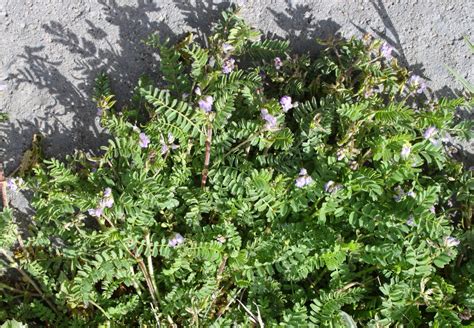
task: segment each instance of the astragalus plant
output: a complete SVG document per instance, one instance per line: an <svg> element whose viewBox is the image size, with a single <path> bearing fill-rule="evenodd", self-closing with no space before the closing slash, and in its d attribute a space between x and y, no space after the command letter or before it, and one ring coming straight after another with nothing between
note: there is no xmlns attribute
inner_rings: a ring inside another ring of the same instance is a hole
<svg viewBox="0 0 474 328"><path fill-rule="evenodd" d="M206 40L194 40L192 33L174 45L152 36L147 42L159 52L161 68L152 78L142 78L129 105L118 109L105 75L99 75L95 97L101 124L112 137L99 156L79 151L64 161L50 159L37 166L25 183L33 191L35 212L28 236L19 244L17 230L10 210L3 211L1 246L10 279L2 285L0 318L48 327L253 327L451 327L468 326L474 311L474 266L472 220L472 172L453 158L447 136L470 138L469 122L456 123L456 110L467 102L463 99L431 99L424 80L400 67L389 44L369 38L345 40L335 39L322 42L324 49L316 58L292 54L287 41L264 39L232 10L228 10ZM19 178L8 183L14 189Z"/></svg>

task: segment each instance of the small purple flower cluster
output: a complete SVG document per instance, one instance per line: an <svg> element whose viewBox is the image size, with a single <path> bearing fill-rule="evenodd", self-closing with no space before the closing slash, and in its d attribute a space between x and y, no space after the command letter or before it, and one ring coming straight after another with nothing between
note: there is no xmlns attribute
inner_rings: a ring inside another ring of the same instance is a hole
<svg viewBox="0 0 474 328"><path fill-rule="evenodd" d="M291 108L295 107L295 104L292 103L292 98L289 96L284 96L282 97L281 97L279 102L282 107L282 108L285 113L289 111Z"/></svg>
<svg viewBox="0 0 474 328"><path fill-rule="evenodd" d="M446 236L444 239L444 245L447 247L455 247L459 245L460 243L460 241L454 237L450 236Z"/></svg>
<svg viewBox="0 0 474 328"><path fill-rule="evenodd" d="M334 193L342 189L344 187L340 184L338 184L331 180L324 185L324 188L325 192L332 193Z"/></svg>
<svg viewBox="0 0 474 328"><path fill-rule="evenodd" d="M393 57L392 52L394 49L393 47L386 42L384 42L380 48L380 52L381 54L386 60L390 61Z"/></svg>
<svg viewBox="0 0 474 328"><path fill-rule="evenodd" d="M411 145L409 143L405 143L402 147L402 149L400 153L400 157L404 160L406 160L409 156L411 152Z"/></svg>
<svg viewBox="0 0 474 328"><path fill-rule="evenodd" d="M106 188L104 189L103 196L99 202L98 206L96 208L92 208L88 210L89 215L96 217L99 217L103 215L103 212L105 208L110 208L112 207L114 203L114 199L113 197L111 188Z"/></svg>
<svg viewBox="0 0 474 328"><path fill-rule="evenodd" d="M225 74L229 74L230 73L234 70L235 66L235 59L231 58L230 58L226 60L225 60L222 68L222 72Z"/></svg>
<svg viewBox="0 0 474 328"><path fill-rule="evenodd" d="M416 198L416 193L414 191L410 191L406 193L406 196L413 198L413 199Z"/></svg>
<svg viewBox="0 0 474 328"><path fill-rule="evenodd" d="M210 113L212 110L212 108L214 100L212 96L204 96L203 98L198 101L199 106L201 110L202 110L206 113Z"/></svg>
<svg viewBox="0 0 474 328"><path fill-rule="evenodd" d="M228 43L224 43L222 46L222 51L223 49L224 54L228 54L233 51L235 50L234 46L232 46L232 45Z"/></svg>
<svg viewBox="0 0 474 328"><path fill-rule="evenodd" d="M274 129L277 127L277 121L276 117L270 114L269 113L267 109L263 108L262 110L261 108L261 118L266 121L265 128L269 130Z"/></svg>
<svg viewBox="0 0 474 328"><path fill-rule="evenodd" d="M339 161L343 160L346 156L346 152L344 148L339 148L341 149L338 149L336 153L337 159Z"/></svg>
<svg viewBox="0 0 474 328"><path fill-rule="evenodd" d="M25 182L24 181L21 177L17 177L19 178L11 178L7 179L6 183L7 187L10 191L16 191L23 186Z"/></svg>
<svg viewBox="0 0 474 328"><path fill-rule="evenodd" d="M413 198L416 198L416 194L414 191L410 191L406 193L405 192L400 186L397 186L394 191L395 191L396 194L392 197L394 198L395 202L399 202L406 196Z"/></svg>
<svg viewBox="0 0 474 328"><path fill-rule="evenodd" d="M415 224L414 216L411 214L410 216L409 214L408 220L407 218L406 224L411 227L417 226L416 222Z"/></svg>
<svg viewBox="0 0 474 328"><path fill-rule="evenodd" d="M405 193L403 189L399 186L398 185L395 189L395 193L396 193L393 197L393 198L395 201L396 202L400 202L405 195Z"/></svg>
<svg viewBox="0 0 474 328"><path fill-rule="evenodd" d="M150 140L148 136L144 133L140 133L139 136L139 144L141 148L147 148L150 142Z"/></svg>
<svg viewBox="0 0 474 328"><path fill-rule="evenodd" d="M359 167L359 163L357 161L353 160L352 159L349 163L349 167L352 171L356 171Z"/></svg>
<svg viewBox="0 0 474 328"><path fill-rule="evenodd" d="M437 140L433 138L438 132L437 128L433 126L431 126L427 128L423 134L423 138L430 141L431 143L436 145L437 144Z"/></svg>
<svg viewBox="0 0 474 328"><path fill-rule="evenodd" d="M416 75L412 75L408 81L408 85L410 89L414 90L416 93L420 94L424 92L427 88L427 86L425 82L420 76Z"/></svg>
<svg viewBox="0 0 474 328"><path fill-rule="evenodd" d="M304 168L302 168L299 173L299 177L295 180L295 183L296 187L301 188L302 188L313 183L313 181L312 177L307 174L307 170Z"/></svg>
<svg viewBox="0 0 474 328"><path fill-rule="evenodd" d="M283 65L283 63L280 57L275 57L274 60L274 66L276 70L282 69L281 68Z"/></svg>
<svg viewBox="0 0 474 328"><path fill-rule="evenodd" d="M162 134L160 138L161 150L161 154L163 155L165 155L171 150L169 149L174 150L180 147L178 146L180 145L174 144L175 139L171 132L169 132L167 137L167 141L166 142Z"/></svg>
<svg viewBox="0 0 474 328"><path fill-rule="evenodd" d="M173 238L169 240L168 245L170 247L174 248L184 243L185 239L180 233L176 233Z"/></svg>
<svg viewBox="0 0 474 328"><path fill-rule="evenodd" d="M270 114L269 113L267 109L263 108L262 110L261 108L261 118L266 121L265 128L268 130L275 129L277 126L277 121L276 117ZM286 95L280 98L279 103L281 106L284 113L286 113L292 108L297 107L297 102L293 103L291 97Z"/></svg>

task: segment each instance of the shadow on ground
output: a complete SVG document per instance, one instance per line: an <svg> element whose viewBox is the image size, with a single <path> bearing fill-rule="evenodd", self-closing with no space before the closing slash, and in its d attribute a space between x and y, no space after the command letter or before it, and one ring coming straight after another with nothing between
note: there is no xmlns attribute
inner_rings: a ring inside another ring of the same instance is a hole
<svg viewBox="0 0 474 328"><path fill-rule="evenodd" d="M12 170L19 160L22 153L29 145L19 145L19 140L31 140L31 136L40 129L47 134L46 153L50 156L60 156L72 152L73 148L97 150L100 145L106 142L107 136L97 128L94 106L91 100L93 82L99 71L105 71L110 75L113 89L118 96L119 104L125 104L139 77L144 74L151 76L156 72L158 63L151 50L140 41L152 33L158 33L161 38L177 39L178 35L164 22L151 21L148 14L158 12L162 9L154 2L147 0L137 0L136 5L120 5L114 0L98 0L108 23L117 27L119 32L118 40L104 49L96 46L97 41L107 42L107 33L99 26L90 21L86 21L88 28L86 35L80 35L56 21L52 21L43 26L43 31L51 37L52 41L65 47L78 58L73 69L72 79L61 72L61 62L49 60L43 51L44 47L34 47L26 46L21 57L27 67L10 76L17 85L32 84L37 88L45 91L55 101L43 110L44 114L34 119L0 124L0 132L6 136L6 147L2 150L6 156L5 160L14 159L8 170ZM308 5L294 5L288 0L286 11L278 12L271 8L267 8L280 28L285 31L293 49L297 52L304 52L308 51L314 55L319 50L315 38L325 39L338 36L340 25L330 19L316 21ZM192 5L190 1L174 0L175 4L189 27L197 32L201 39L211 31L210 21L216 21L222 10L228 7L228 3L215 4L211 1L197 0ZM380 38L385 40L397 49L399 60L417 75L423 76L424 70L420 63L409 63L407 59L396 28L389 16L382 0L371 0L372 4L377 11L388 32L372 31ZM460 90L453 90L446 87L432 93L433 97L458 95ZM354 25L361 33L368 33L363 27ZM64 108L63 113L57 113L54 108ZM472 161L472 153L464 156ZM279 36L267 34L267 36L279 38ZM68 125L63 123L68 116Z"/></svg>
<svg viewBox="0 0 474 328"><path fill-rule="evenodd" d="M113 43L108 42L106 31L87 19L87 35L80 35L56 21L52 21L42 26L43 32L49 36L52 42L66 48L76 59L71 72L64 74L61 70L62 61L51 61L43 48L26 46L20 58L26 67L9 76L17 88L24 84L31 84L54 100L43 108L41 114L30 120L0 123L0 132L6 136L5 145L1 150L5 155L4 160L14 159L13 164L8 165L7 171L12 171L19 161L22 151L29 148L29 144L18 145L21 139L31 140L33 134L41 131L47 135L45 149L48 156L61 157L75 149L96 149L107 141L107 137L96 125L96 111L91 100L95 78L100 71L106 71L111 78L112 87L118 96L119 104L124 104L140 75L149 74L156 70L157 61L151 50L140 41L156 31L163 37L175 37L174 33L165 23L152 21L147 14L160 11L157 5L146 0L138 0L136 6L120 5L114 0L98 0L107 23L118 27L119 39ZM109 45L105 49L96 47L97 41L104 41ZM60 113L57 109L63 109Z"/></svg>

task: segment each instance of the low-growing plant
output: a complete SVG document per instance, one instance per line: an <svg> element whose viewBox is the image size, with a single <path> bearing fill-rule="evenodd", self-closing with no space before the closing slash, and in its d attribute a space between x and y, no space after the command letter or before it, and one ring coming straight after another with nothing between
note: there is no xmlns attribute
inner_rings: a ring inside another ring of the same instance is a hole
<svg viewBox="0 0 474 328"><path fill-rule="evenodd" d="M234 10L227 10L207 40L193 40L192 33L174 45L152 36L146 42L160 53L160 81L142 78L128 106L118 109L105 74L98 76L95 97L101 124L112 137L99 156L77 151L65 161L46 159L24 183L18 178L7 181L11 189L24 186L33 190L34 218L24 241L9 209L2 211L0 247L5 265L11 269L9 283L2 283L0 319L13 319L36 325L58 327L129 327L134 326L205 327L256 326L307 327L452 327L467 326L474 311L474 268L472 220L472 172L453 158L447 136L470 138L469 122L455 123L456 109L466 104L464 99L426 99L426 83L399 65L389 45L369 37L320 41L325 49L316 57L290 54L288 41L261 38L260 33L247 25Z"/></svg>

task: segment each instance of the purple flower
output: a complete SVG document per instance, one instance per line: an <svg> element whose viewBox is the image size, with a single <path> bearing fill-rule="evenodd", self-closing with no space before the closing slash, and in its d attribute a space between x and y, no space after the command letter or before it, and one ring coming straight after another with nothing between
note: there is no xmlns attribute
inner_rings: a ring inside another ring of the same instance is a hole
<svg viewBox="0 0 474 328"><path fill-rule="evenodd" d="M24 180L20 177L16 178L11 178L7 179L6 184L8 189L12 191L16 191L24 184Z"/></svg>
<svg viewBox="0 0 474 328"><path fill-rule="evenodd" d="M213 99L213 97L211 96L205 96L198 102L200 109L202 109L204 112L209 113L212 111Z"/></svg>
<svg viewBox="0 0 474 328"><path fill-rule="evenodd" d="M177 149L180 146L173 143L175 139L171 132L169 132L167 137L167 143L164 139L164 138L162 134L160 138L161 150L161 154L164 155L169 152L170 148L173 150Z"/></svg>
<svg viewBox="0 0 474 328"><path fill-rule="evenodd" d="M104 197L110 197L112 196L112 192L111 188L108 187L104 189Z"/></svg>
<svg viewBox="0 0 474 328"><path fill-rule="evenodd" d="M338 184L337 185L334 181L330 180L324 186L324 190L329 193L334 193L342 189L342 185Z"/></svg>
<svg viewBox="0 0 474 328"><path fill-rule="evenodd" d="M455 247L459 245L460 243L461 242L457 239L451 236L446 236L444 239L444 245L447 247Z"/></svg>
<svg viewBox="0 0 474 328"><path fill-rule="evenodd" d="M234 50L235 49L232 45L228 43L225 43L222 45L222 49L225 54L226 54Z"/></svg>
<svg viewBox="0 0 474 328"><path fill-rule="evenodd" d="M144 133L140 133L139 136L139 144L141 148L147 148L150 142L150 140L148 136Z"/></svg>
<svg viewBox="0 0 474 328"><path fill-rule="evenodd" d="M273 115L269 114L267 109L261 109L261 115L262 119L266 121L265 128L269 130L273 129L277 127L277 119Z"/></svg>
<svg viewBox="0 0 474 328"><path fill-rule="evenodd" d="M425 82L417 75L412 75L408 81L408 83L409 87L415 89L416 92L420 94L426 90L427 88L427 86Z"/></svg>
<svg viewBox="0 0 474 328"><path fill-rule="evenodd" d="M380 48L381 55L386 59L390 61L393 57L392 55L392 51L395 49L386 42L384 42Z"/></svg>
<svg viewBox="0 0 474 328"><path fill-rule="evenodd" d="M338 149L337 153L336 151L337 160L339 161L343 160L346 156L345 154L345 150L342 148L340 149Z"/></svg>
<svg viewBox="0 0 474 328"><path fill-rule="evenodd" d="M235 67L235 60L232 58L230 58L226 60L225 59L224 64L222 68L222 72L225 74L228 74L232 72Z"/></svg>
<svg viewBox="0 0 474 328"><path fill-rule="evenodd" d="M182 244L183 242L184 244L185 238L180 234L178 233L177 232L173 238L169 240L168 245L168 246L173 248Z"/></svg>
<svg viewBox="0 0 474 328"><path fill-rule="evenodd" d="M113 206L114 202L113 196L108 198L103 198L100 203L99 206L102 208L111 208Z"/></svg>
<svg viewBox="0 0 474 328"><path fill-rule="evenodd" d="M275 57L274 60L274 67L278 70L283 66L282 59L281 61L280 57Z"/></svg>
<svg viewBox="0 0 474 328"><path fill-rule="evenodd" d="M301 188L302 188L307 185L311 184L313 181L313 179L309 176L299 176L295 181L295 183L296 187Z"/></svg>
<svg viewBox="0 0 474 328"><path fill-rule="evenodd" d="M399 186L398 185L395 189L396 195L393 196L393 197L396 202L400 202L405 195L405 193L403 189Z"/></svg>
<svg viewBox="0 0 474 328"><path fill-rule="evenodd" d="M413 191L409 191L406 195L409 197L414 198L416 197L416 193Z"/></svg>
<svg viewBox="0 0 474 328"><path fill-rule="evenodd" d="M425 131L423 135L424 139L431 140L434 135L438 132L437 128L433 126L429 126Z"/></svg>
<svg viewBox="0 0 474 328"><path fill-rule="evenodd" d="M102 200L100 202L99 206L103 208L110 208L113 206L114 202L114 201L111 188L106 187L104 191Z"/></svg>
<svg viewBox="0 0 474 328"><path fill-rule="evenodd" d="M88 211L89 215L96 217L98 217L102 216L103 212L103 208L101 207L100 207L93 209L89 209Z"/></svg>
<svg viewBox="0 0 474 328"><path fill-rule="evenodd" d="M431 206L433 207L430 207L430 212L434 214L436 214L436 210L435 206Z"/></svg>
<svg viewBox="0 0 474 328"><path fill-rule="evenodd" d="M102 116L103 112L103 109L101 107L97 107L97 116Z"/></svg>
<svg viewBox="0 0 474 328"><path fill-rule="evenodd" d="M415 226L416 226L416 224L414 220L414 216L412 215L410 215L407 220L406 223L407 225L412 227Z"/></svg>
<svg viewBox="0 0 474 328"><path fill-rule="evenodd" d="M16 191L18 188L17 184L16 183L15 179L11 178L7 180L7 188L12 191Z"/></svg>
<svg viewBox="0 0 474 328"><path fill-rule="evenodd" d="M199 86L197 86L194 90L195 94L199 96L201 96L201 90Z"/></svg>
<svg viewBox="0 0 474 328"><path fill-rule="evenodd" d="M359 165L357 161L353 160L349 163L350 165L349 166L352 171L353 171L357 170Z"/></svg>
<svg viewBox="0 0 474 328"><path fill-rule="evenodd" d="M374 89L371 88L367 90L364 93L364 98L366 98L366 99L374 95Z"/></svg>
<svg viewBox="0 0 474 328"><path fill-rule="evenodd" d="M299 173L299 177L295 180L295 183L296 187L301 188L310 184L314 181L313 180L307 173L307 170L304 168L302 168Z"/></svg>
<svg viewBox="0 0 474 328"><path fill-rule="evenodd" d="M401 158L405 160L408 158L411 152L411 145L409 144L404 144L400 153Z"/></svg>
<svg viewBox="0 0 474 328"><path fill-rule="evenodd" d="M169 148L167 144L165 143L161 143L161 154L164 155L169 152Z"/></svg>
<svg viewBox="0 0 474 328"><path fill-rule="evenodd" d="M335 182L331 180L327 182L324 186L324 190L327 192L329 192L335 183Z"/></svg>
<svg viewBox="0 0 474 328"><path fill-rule="evenodd" d="M294 107L294 106L292 103L292 98L289 96L282 96L280 100L280 105L281 105L283 110L285 113L289 111L290 109Z"/></svg>

